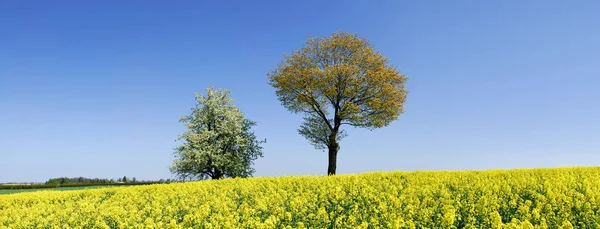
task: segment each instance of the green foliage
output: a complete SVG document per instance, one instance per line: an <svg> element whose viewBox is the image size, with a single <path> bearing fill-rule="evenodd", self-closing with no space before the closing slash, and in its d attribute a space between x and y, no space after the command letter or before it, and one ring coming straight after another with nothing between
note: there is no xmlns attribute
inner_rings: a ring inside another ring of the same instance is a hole
<svg viewBox="0 0 600 229"><path fill-rule="evenodd" d="M0 192L0 194L5 193L21 192L26 190L47 189L66 188L73 187L71 188L84 187L95 187L118 186L139 185L143 185L163 183L169 183L172 181L169 179L166 180L162 179L158 181L139 181L134 178L126 183L121 183L121 178L118 179L120 183L115 183L114 179L103 179L95 178L75 177L71 178L65 177L61 177L57 178L52 178L44 183L31 183L9 184L0 184L0 190L11 190L4 192Z"/></svg>
<svg viewBox="0 0 600 229"><path fill-rule="evenodd" d="M250 177L254 172L253 161L262 156L262 149L261 145L266 140L258 141L251 129L256 123L245 118L242 112L233 104L233 99L229 98L230 91L208 87L205 95L196 94L196 104L191 110L191 114L180 119L187 127L187 131L180 135L178 140L183 140L183 144L175 149L175 159L170 171L182 179L204 179L208 178L217 179L225 177Z"/></svg>
<svg viewBox="0 0 600 229"><path fill-rule="evenodd" d="M46 182L46 184L51 185L58 185L77 184L108 184L113 183L115 182L110 179L89 178L81 177L70 178L66 177L62 177L58 178L54 178L50 179Z"/></svg>
<svg viewBox="0 0 600 229"><path fill-rule="evenodd" d="M299 134L303 135L316 149L327 149L329 144L329 136L331 136L333 132L332 129L328 128L321 118L314 116L309 115L304 117L304 121L301 125L300 129L298 130ZM339 130L337 134L335 134L336 142L338 142L344 138L347 134L345 130Z"/></svg>

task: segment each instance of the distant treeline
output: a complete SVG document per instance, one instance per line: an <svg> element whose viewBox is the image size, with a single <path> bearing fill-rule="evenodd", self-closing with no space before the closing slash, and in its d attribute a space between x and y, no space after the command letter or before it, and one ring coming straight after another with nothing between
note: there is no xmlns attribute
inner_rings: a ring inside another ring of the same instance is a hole
<svg viewBox="0 0 600 229"><path fill-rule="evenodd" d="M0 185L0 190L11 189L41 189L46 188L69 187L99 186L120 186L143 185L153 184L168 183L175 182L175 180L168 179L166 180L162 179L158 181L139 181L134 177L130 179L125 176L122 178L118 178L116 182L114 179L84 178L86 177L66 178L68 177L54 178L50 179L44 183L15 184L4 185Z"/></svg>

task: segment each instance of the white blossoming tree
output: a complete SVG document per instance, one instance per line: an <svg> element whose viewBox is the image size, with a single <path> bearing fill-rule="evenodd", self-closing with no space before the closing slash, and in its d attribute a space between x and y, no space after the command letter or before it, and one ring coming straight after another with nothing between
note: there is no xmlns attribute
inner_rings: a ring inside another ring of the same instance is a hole
<svg viewBox="0 0 600 229"><path fill-rule="evenodd" d="M262 156L262 149L261 144L267 140L258 141L251 129L256 123L244 118L244 114L233 104L234 100L229 97L230 90L213 89L210 85L206 90L206 95L196 94L196 104L191 110L191 114L180 118L180 122L184 123L188 129L176 140L183 140L182 144L174 150L175 159L170 171L182 179L217 179L229 177L250 177L255 171L252 167L253 161Z"/></svg>

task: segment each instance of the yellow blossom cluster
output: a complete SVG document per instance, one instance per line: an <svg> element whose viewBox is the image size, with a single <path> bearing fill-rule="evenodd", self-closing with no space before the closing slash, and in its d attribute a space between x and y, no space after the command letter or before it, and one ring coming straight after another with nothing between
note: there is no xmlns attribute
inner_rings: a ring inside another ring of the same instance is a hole
<svg viewBox="0 0 600 229"><path fill-rule="evenodd" d="M44 191L4 195L0 195L0 228L241 228L600 228L600 167L573 167L571 168L465 171L376 172L353 175L321 176L269 177L192 182L70 191Z"/></svg>

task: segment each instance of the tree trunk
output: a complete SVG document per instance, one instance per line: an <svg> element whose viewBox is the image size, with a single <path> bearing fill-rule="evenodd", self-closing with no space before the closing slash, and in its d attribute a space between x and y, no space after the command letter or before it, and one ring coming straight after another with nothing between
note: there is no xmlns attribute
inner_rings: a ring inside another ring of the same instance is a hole
<svg viewBox="0 0 600 229"><path fill-rule="evenodd" d="M335 132L329 136L328 153L328 175L335 175L336 173L337 158L337 154L339 150L339 145L336 140L337 134L337 132Z"/></svg>
<svg viewBox="0 0 600 229"><path fill-rule="evenodd" d="M338 105L335 106L334 124L332 132L329 137L328 152L328 175L336 175L337 155L340 147L337 141L337 137L341 123L341 120L338 115Z"/></svg>
<svg viewBox="0 0 600 229"><path fill-rule="evenodd" d="M337 157L338 147L336 146L328 146L328 175L335 175L336 173L336 167Z"/></svg>
<svg viewBox="0 0 600 229"><path fill-rule="evenodd" d="M214 172L212 177L211 178L211 179L216 180L221 179L223 176L224 175L219 169L215 168L214 167Z"/></svg>

